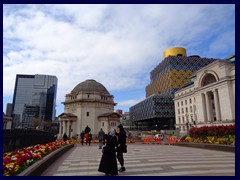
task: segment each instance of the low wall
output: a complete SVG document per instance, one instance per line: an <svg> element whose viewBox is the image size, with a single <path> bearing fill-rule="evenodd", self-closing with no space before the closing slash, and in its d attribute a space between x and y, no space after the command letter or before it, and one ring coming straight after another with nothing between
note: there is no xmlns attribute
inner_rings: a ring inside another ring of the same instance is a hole
<svg viewBox="0 0 240 180"><path fill-rule="evenodd" d="M30 146L33 146L37 144L45 144L50 142L54 142L56 139L55 135L51 132L38 130L30 129L11 129L9 130L3 130L3 141L4 149L3 147L4 152L8 152L13 151L17 149L19 149Z"/></svg>
<svg viewBox="0 0 240 180"><path fill-rule="evenodd" d="M235 146L228 145L214 144L208 144L200 143L202 144L198 143L200 144L196 143L190 143L178 142L171 145L182 146L187 147L200 148L212 150L215 150L222 151L235 153Z"/></svg>
<svg viewBox="0 0 240 180"><path fill-rule="evenodd" d="M73 143L72 145L67 145L51 153L35 163L19 174L16 176L39 176L54 162L62 155L73 147L74 147Z"/></svg>

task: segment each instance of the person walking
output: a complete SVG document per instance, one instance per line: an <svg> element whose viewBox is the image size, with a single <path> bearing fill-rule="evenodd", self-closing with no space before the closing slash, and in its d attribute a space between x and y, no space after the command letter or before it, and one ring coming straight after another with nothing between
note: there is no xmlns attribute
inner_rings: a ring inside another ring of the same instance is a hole
<svg viewBox="0 0 240 180"><path fill-rule="evenodd" d="M105 133L102 129L103 128L101 128L98 134L99 145L99 149L102 149L103 142Z"/></svg>
<svg viewBox="0 0 240 180"><path fill-rule="evenodd" d="M117 126L117 137L118 135L117 147L116 152L117 150L117 158L121 166L122 167L118 170L121 172L127 171L126 170L126 168L124 166L124 162L123 153L126 153L127 152L126 139L126 133L122 125L123 124L121 124Z"/></svg>
<svg viewBox="0 0 240 180"><path fill-rule="evenodd" d="M89 147L91 145L92 137L92 135L90 131L88 135L88 139Z"/></svg>
<svg viewBox="0 0 240 180"><path fill-rule="evenodd" d="M83 146L85 134L83 130L81 134L80 135L81 139L81 143Z"/></svg>
<svg viewBox="0 0 240 180"><path fill-rule="evenodd" d="M89 134L87 132L85 135L86 146L87 145L89 138Z"/></svg>
<svg viewBox="0 0 240 180"><path fill-rule="evenodd" d="M88 124L85 129L85 134L88 134L91 130L92 129L88 127Z"/></svg>
<svg viewBox="0 0 240 180"><path fill-rule="evenodd" d="M116 155L116 151L115 149L117 141L117 138L113 129L112 128L106 137L106 145L103 150L103 152L99 166L98 171L101 172L105 173L105 175L118 175L117 162Z"/></svg>
<svg viewBox="0 0 240 180"><path fill-rule="evenodd" d="M66 133L64 133L63 138L63 139L65 142L68 138Z"/></svg>

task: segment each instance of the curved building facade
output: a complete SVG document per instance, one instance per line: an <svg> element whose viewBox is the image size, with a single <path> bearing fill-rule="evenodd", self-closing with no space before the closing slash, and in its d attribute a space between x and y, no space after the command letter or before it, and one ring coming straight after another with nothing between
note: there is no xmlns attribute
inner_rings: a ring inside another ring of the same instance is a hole
<svg viewBox="0 0 240 180"><path fill-rule="evenodd" d="M100 83L94 80L90 79L80 83L76 86L73 89L70 93L65 96L65 101L63 102L64 106L64 112L57 118L60 122L60 127L59 134L60 138L65 133L70 137L77 135L79 136L86 126L90 127L92 135L96 136L101 127L107 133L111 127L115 127L120 121L120 115L114 112L114 107L117 103L114 103L114 96L110 94L106 88Z"/></svg>
<svg viewBox="0 0 240 180"><path fill-rule="evenodd" d="M217 60L212 58L202 58L199 56L186 56L187 52L186 52L185 48L177 47L172 48L168 49L164 52L164 58L150 73L150 83L146 87L146 99L135 105L130 108L130 118L136 126L141 126L137 129L147 130L156 129L160 130L162 129L171 130L175 129L175 115L174 104L173 100L175 92L184 85L193 74L200 69Z"/></svg>

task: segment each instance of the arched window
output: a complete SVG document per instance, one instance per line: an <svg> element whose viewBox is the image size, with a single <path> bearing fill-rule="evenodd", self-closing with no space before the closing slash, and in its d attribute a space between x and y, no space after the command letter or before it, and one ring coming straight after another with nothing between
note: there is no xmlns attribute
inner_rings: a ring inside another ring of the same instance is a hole
<svg viewBox="0 0 240 180"><path fill-rule="evenodd" d="M202 81L202 86L204 86L208 85L217 81L214 75L212 74L209 74L205 75L205 76Z"/></svg>

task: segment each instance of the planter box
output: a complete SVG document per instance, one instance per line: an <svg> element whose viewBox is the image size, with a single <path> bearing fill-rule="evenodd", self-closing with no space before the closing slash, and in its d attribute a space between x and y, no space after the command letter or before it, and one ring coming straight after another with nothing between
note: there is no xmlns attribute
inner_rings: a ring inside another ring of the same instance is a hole
<svg viewBox="0 0 240 180"><path fill-rule="evenodd" d="M235 146L228 145L214 144L198 143L200 144L196 143L188 143L182 142L178 142L171 145L182 146L187 147L200 148L212 150L216 150L228 152L232 152L235 153Z"/></svg>
<svg viewBox="0 0 240 180"><path fill-rule="evenodd" d="M58 149L55 151L46 156L42 159L33 164L25 170L16 176L39 176L54 162L62 155L73 147L75 146L72 143L71 145L67 145L62 147L63 148Z"/></svg>

